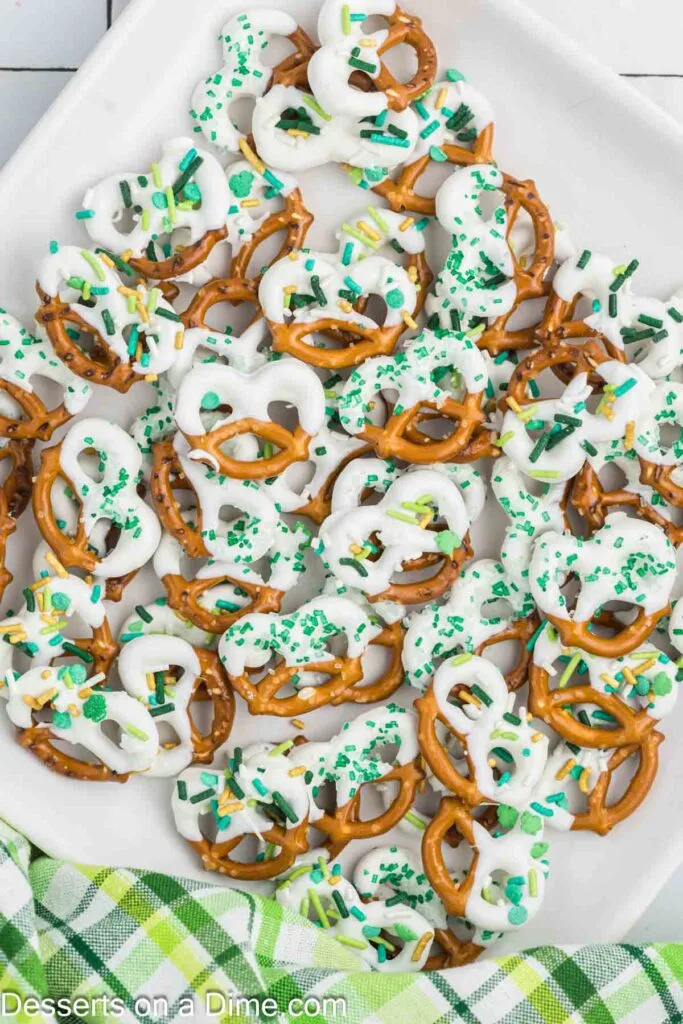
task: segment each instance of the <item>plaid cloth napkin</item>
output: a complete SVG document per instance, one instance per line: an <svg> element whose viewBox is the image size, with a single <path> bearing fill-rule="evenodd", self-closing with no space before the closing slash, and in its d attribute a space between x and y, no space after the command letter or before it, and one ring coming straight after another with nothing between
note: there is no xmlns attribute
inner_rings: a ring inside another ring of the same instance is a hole
<svg viewBox="0 0 683 1024"><path fill-rule="evenodd" d="M206 882L171 877L151 872L74 865L42 857L31 862L28 841L0 822L0 1022L23 1024L165 1024L185 1020L223 1024L276 1021L297 1024L449 1024L455 1022L498 1024L558 1024L571 1020L593 1024L683 1022L683 946L590 946L567 949L545 947L456 969L417 975L379 974L368 971L352 951L329 939L320 929L269 900Z"/></svg>

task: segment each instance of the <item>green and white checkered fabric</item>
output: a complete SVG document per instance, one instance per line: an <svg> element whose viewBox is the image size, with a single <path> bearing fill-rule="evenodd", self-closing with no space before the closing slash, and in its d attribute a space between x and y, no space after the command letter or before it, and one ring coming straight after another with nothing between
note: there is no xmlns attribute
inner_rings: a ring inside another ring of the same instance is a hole
<svg viewBox="0 0 683 1024"><path fill-rule="evenodd" d="M559 1024L563 1022L650 1024L683 1021L683 946L587 946L569 950L546 947L457 969L416 976L369 973L350 950L329 939L323 931L274 902L206 882L175 878L149 872L72 865L42 857L31 864L27 842L0 822L0 1001L1 1024L111 1024L164 1024L185 1020L227 1023L241 1021L372 1024L479 1024ZM50 999L67 1001L53 1014ZM27 999L43 1000L39 1013Z"/></svg>

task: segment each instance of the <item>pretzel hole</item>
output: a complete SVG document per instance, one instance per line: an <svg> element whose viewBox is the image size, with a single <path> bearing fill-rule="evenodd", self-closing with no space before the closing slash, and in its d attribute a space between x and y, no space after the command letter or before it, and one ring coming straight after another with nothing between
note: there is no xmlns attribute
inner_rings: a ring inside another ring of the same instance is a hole
<svg viewBox="0 0 683 1024"><path fill-rule="evenodd" d="M224 602L231 606L237 606L237 610L245 609L251 604L251 598L247 593L236 585L228 584L220 584L202 593L198 598L198 603L202 608L215 614L221 614L221 609L218 605L219 601ZM187 576L184 578L194 578L194 576Z"/></svg>
<svg viewBox="0 0 683 1024"><path fill-rule="evenodd" d="M256 97L248 96L242 96L228 104L227 111L224 107L224 112L230 119L234 127L242 134L246 136L250 133L253 120L253 116L256 104Z"/></svg>
<svg viewBox="0 0 683 1024"><path fill-rule="evenodd" d="M659 449L662 453L669 453L674 446L680 446L683 435L683 429L678 419L675 420L661 421L657 423L657 441Z"/></svg>
<svg viewBox="0 0 683 1024"><path fill-rule="evenodd" d="M81 763L89 765L98 765L102 763L95 755L80 744L74 744L65 739L59 738L52 736L50 740L50 745L58 752ZM116 745L120 747L120 739L109 737ZM47 715L47 721L51 720L51 715ZM101 730L105 722L100 725Z"/></svg>
<svg viewBox="0 0 683 1024"><path fill-rule="evenodd" d="M378 785L374 783L361 784L357 820L361 822L368 822L379 818L386 810L392 806L399 796L401 791L401 783L396 779L382 784L383 792L379 791ZM381 760L387 763L392 763L392 759L383 755Z"/></svg>
<svg viewBox="0 0 683 1024"><path fill-rule="evenodd" d="M391 667L393 654L391 649L374 644L368 647L362 657L363 679L354 686L354 690L360 690L377 682L382 679Z"/></svg>
<svg viewBox="0 0 683 1024"><path fill-rule="evenodd" d="M106 469L106 461L102 459L100 454L95 448L85 448L78 453L77 462L80 470L95 483L101 483L104 478Z"/></svg>
<svg viewBox="0 0 683 1024"><path fill-rule="evenodd" d="M0 387L0 415L4 416L10 419L16 420L20 420L25 418L21 405Z"/></svg>
<svg viewBox="0 0 683 1024"><path fill-rule="evenodd" d="M540 323L547 300L545 297L527 299L520 303L513 311L507 322L507 330L512 331L521 330L527 328L534 327Z"/></svg>
<svg viewBox="0 0 683 1024"><path fill-rule="evenodd" d="M372 293L369 297L365 307L364 314L380 326L386 323L388 312L388 307L386 302L381 295Z"/></svg>
<svg viewBox="0 0 683 1024"><path fill-rule="evenodd" d="M240 301L234 304L226 301L213 303L204 314L204 326L208 329L235 339L239 338L257 317L259 311L256 305L246 301Z"/></svg>
<svg viewBox="0 0 683 1024"><path fill-rule="evenodd" d="M398 82L405 84L412 81L419 69L418 55L413 47L406 43L401 43L385 51L381 58L382 62Z"/></svg>
<svg viewBox="0 0 683 1024"><path fill-rule="evenodd" d="M265 234L258 242L247 265L241 271L243 277L250 279L262 276L265 272L274 262L288 251L288 237L294 226L293 220L276 231ZM270 202L262 200L262 207L255 208L255 212L261 214L272 213L276 207L276 201ZM233 257L238 256L240 252L233 252ZM265 229L267 221L260 228Z"/></svg>
<svg viewBox="0 0 683 1024"><path fill-rule="evenodd" d="M488 661L497 666L503 675L508 675L517 667L525 653L524 643L520 640L516 639L509 639L502 641L494 642L485 648L484 655Z"/></svg>

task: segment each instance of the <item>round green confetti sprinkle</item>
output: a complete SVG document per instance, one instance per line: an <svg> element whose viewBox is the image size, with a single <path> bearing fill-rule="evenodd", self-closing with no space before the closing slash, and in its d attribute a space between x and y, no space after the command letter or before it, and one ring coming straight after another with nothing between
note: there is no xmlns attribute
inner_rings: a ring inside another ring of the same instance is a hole
<svg viewBox="0 0 683 1024"><path fill-rule="evenodd" d="M83 712L86 718L97 723L102 721L106 718L107 712L106 699L100 694L95 694L87 699L83 706Z"/></svg>
<svg viewBox="0 0 683 1024"><path fill-rule="evenodd" d="M533 835L538 833L542 827L542 821L540 816L527 811L522 813L520 824L522 831L527 834Z"/></svg>
<svg viewBox="0 0 683 1024"><path fill-rule="evenodd" d="M69 674L74 684L79 685L83 684L86 680L87 676L87 671L84 665L80 664L75 664L70 666L69 667Z"/></svg>
<svg viewBox="0 0 683 1024"><path fill-rule="evenodd" d="M215 410L220 404L220 397L214 392L207 392L204 396L202 402L202 408L209 410Z"/></svg>
<svg viewBox="0 0 683 1024"><path fill-rule="evenodd" d="M159 209L166 209L168 205L168 201L165 194L161 192L155 192L152 196L152 201L154 206Z"/></svg>
<svg viewBox="0 0 683 1024"><path fill-rule="evenodd" d="M522 925L527 921L528 914L525 908L521 906L512 906L508 913L508 919L511 924L516 925Z"/></svg>
<svg viewBox="0 0 683 1024"><path fill-rule="evenodd" d="M518 811L510 805L500 805L497 809L497 815L500 825L505 828L513 828L518 818Z"/></svg>
<svg viewBox="0 0 683 1024"><path fill-rule="evenodd" d="M70 598L65 594L61 592L52 593L52 603L55 609L62 611L66 611L70 605Z"/></svg>
<svg viewBox="0 0 683 1024"><path fill-rule="evenodd" d="M52 723L55 728L64 730L70 728L72 724L71 716L65 712L54 711L52 718Z"/></svg>
<svg viewBox="0 0 683 1024"><path fill-rule="evenodd" d="M245 198L249 196L254 179L254 174L246 170L233 175L229 179L229 188L233 195L238 198Z"/></svg>
<svg viewBox="0 0 683 1024"><path fill-rule="evenodd" d="M397 288L393 288L386 296L386 302L389 307L394 309L403 307L405 301L404 296L401 290Z"/></svg>

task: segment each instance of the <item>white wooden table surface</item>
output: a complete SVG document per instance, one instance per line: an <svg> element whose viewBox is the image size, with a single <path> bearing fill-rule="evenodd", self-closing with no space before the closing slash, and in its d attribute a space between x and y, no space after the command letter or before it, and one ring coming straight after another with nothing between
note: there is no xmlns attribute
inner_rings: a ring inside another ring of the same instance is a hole
<svg viewBox="0 0 683 1024"><path fill-rule="evenodd" d="M0 126L0 168L68 81L83 59L130 0L0 0L0 109L4 113ZM526 0L529 5L581 44L586 50L623 75L633 85L683 123L683 5L680 0ZM634 942L683 940L683 868L677 872L627 938Z"/></svg>

